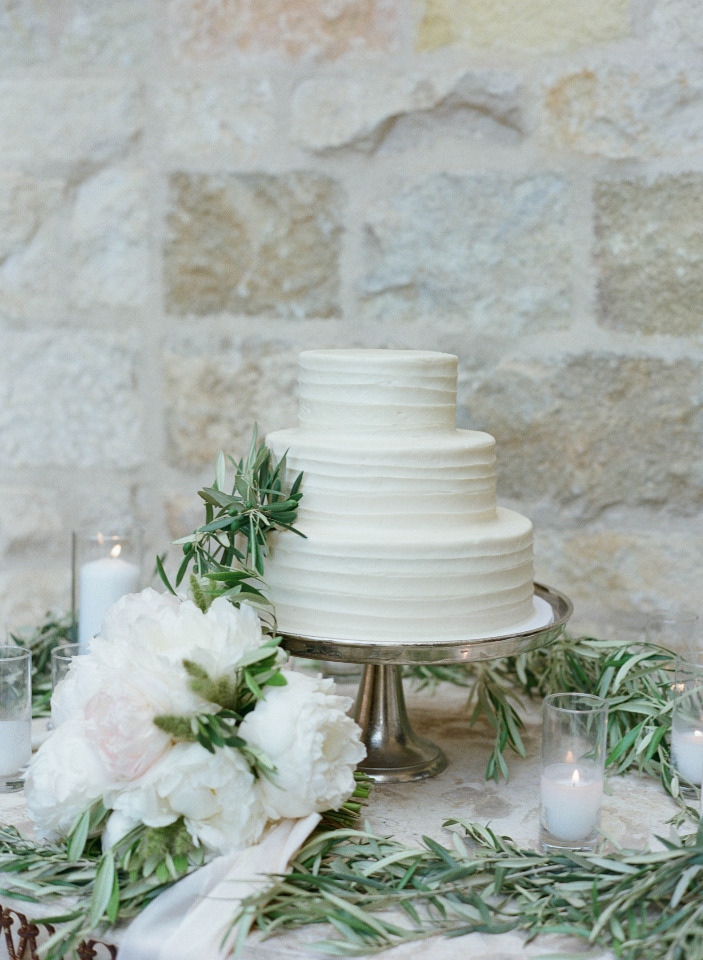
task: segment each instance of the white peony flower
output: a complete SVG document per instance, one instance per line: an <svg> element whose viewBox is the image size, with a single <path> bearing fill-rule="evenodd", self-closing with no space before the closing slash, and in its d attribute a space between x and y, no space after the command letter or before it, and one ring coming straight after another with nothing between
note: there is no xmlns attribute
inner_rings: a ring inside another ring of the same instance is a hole
<svg viewBox="0 0 703 960"><path fill-rule="evenodd" d="M138 593L125 595L108 609L104 616L99 636L108 640L119 643L138 634L142 643L151 648L163 646L164 640L178 615L181 601L170 593L161 593L149 587Z"/></svg>
<svg viewBox="0 0 703 960"><path fill-rule="evenodd" d="M140 822L153 827L167 826L183 815L186 827L196 843L203 846L209 854L221 854L242 848L258 840L266 824L266 817L255 779L241 753L237 750L221 749L212 754L196 743L178 743L139 780L107 797L107 803L121 816L125 834L135 824ZM120 839L116 827L112 832L111 843Z"/></svg>
<svg viewBox="0 0 703 960"><path fill-rule="evenodd" d="M286 686L267 688L264 697L245 718L238 730L242 738L265 753L273 762L277 770L273 783L264 777L259 781L267 814L273 819L288 817L295 818L330 809L337 809L353 792L355 785L353 774L357 764L366 756L366 750L360 739L360 728L346 713L353 701L334 693L334 680L311 677L285 670Z"/></svg>
<svg viewBox="0 0 703 960"><path fill-rule="evenodd" d="M245 603L239 610L222 597L215 600L205 614L190 601L149 590L123 598L106 613L101 634L92 640L90 653L77 658L55 695L54 706L60 724L31 761L26 782L27 806L41 836L66 835L78 813L99 799L112 811L102 837L106 850L138 824L159 828L182 818L193 840L210 856L244 848L260 838L269 818L297 817L339 806L354 790L353 770L365 753L358 727L345 713L352 701L334 694L334 682L288 672L286 687L270 688L241 725L241 737L270 757L277 769L276 782L255 778L242 752L231 748L216 749L214 755L196 742L175 742L153 723L162 714L186 717L219 709L191 690L183 659L196 661L213 679L231 673L244 656L264 643L258 614Z"/></svg>
<svg viewBox="0 0 703 960"><path fill-rule="evenodd" d="M171 737L153 723L155 717L166 712L170 704L169 690L162 689L159 679L140 671L132 682L118 675L110 686L104 687L89 700L85 708L85 735L99 755L110 777L116 781L130 781L142 776L171 746Z"/></svg>
<svg viewBox="0 0 703 960"><path fill-rule="evenodd" d="M91 693L82 699L78 698L75 681L70 688L73 715L83 711L88 737L98 751L111 778L117 781L128 781L142 776L171 746L170 737L155 726L154 717L164 714L191 715L216 709L191 691L189 679L183 665L184 658L197 661L214 677L230 671L243 654L263 643L259 618L254 610L246 605L239 611L223 598L216 599L205 614L194 604L148 589L139 594L125 596L113 606L105 617L101 636L94 638L89 656L79 672L90 682L85 685Z"/></svg>
<svg viewBox="0 0 703 960"><path fill-rule="evenodd" d="M94 657L82 654L73 658L67 672L52 693L51 704L52 723L57 727L69 720L81 718L86 704L106 682L105 671Z"/></svg>
<svg viewBox="0 0 703 960"><path fill-rule="evenodd" d="M151 588L140 593L124 597L110 608L104 618L100 636L113 648L130 651L136 662L143 662L145 656L160 657L181 667L183 659L195 660L214 676L232 670L244 654L262 645L263 640L260 620L255 610L246 604L236 609L226 598L216 598L205 614L190 600L181 601L169 594L160 594ZM99 656L106 655L99 642L94 641L92 649Z"/></svg>
<svg viewBox="0 0 703 960"><path fill-rule="evenodd" d="M54 838L67 835L77 815L101 797L109 785L109 779L97 753L86 738L80 721L66 720L40 747L31 762L25 781L25 797L29 816L35 825L39 838Z"/></svg>
<svg viewBox="0 0 703 960"><path fill-rule="evenodd" d="M102 681L83 706L82 715L86 736L98 752L111 778L117 781L130 781L142 775L171 747L171 737L153 723L156 716L167 714L189 715L215 710L190 690L188 677L182 664L144 650L141 656L127 646L94 638L92 658Z"/></svg>

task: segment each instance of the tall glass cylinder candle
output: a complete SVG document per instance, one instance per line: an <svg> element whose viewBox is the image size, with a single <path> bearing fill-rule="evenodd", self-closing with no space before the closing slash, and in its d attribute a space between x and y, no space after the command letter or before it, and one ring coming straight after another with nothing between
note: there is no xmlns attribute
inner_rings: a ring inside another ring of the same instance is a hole
<svg viewBox="0 0 703 960"><path fill-rule="evenodd" d="M68 673L75 658L85 651L79 643L69 643L55 646L51 652L51 672L52 688L51 711L51 727L56 728L63 719L58 716L54 706L54 694L58 686Z"/></svg>
<svg viewBox="0 0 703 960"><path fill-rule="evenodd" d="M31 653L28 649L15 645L0 645L0 793L20 789L23 785L24 770L31 757Z"/></svg>
<svg viewBox="0 0 703 960"><path fill-rule="evenodd" d="M672 772L679 777L682 792L692 795L695 791L691 785L700 786L703 779L703 653L686 657L678 657L676 661L675 677L672 687L673 704L671 742Z"/></svg>
<svg viewBox="0 0 703 960"><path fill-rule="evenodd" d="M108 527L101 530L86 532L76 532L73 536L73 611L77 626L77 641L85 651L92 637L99 633L105 613L109 607L123 596L138 591L141 585L140 540L137 530L126 531Z"/></svg>
<svg viewBox="0 0 703 960"><path fill-rule="evenodd" d="M575 849L590 850L598 840L603 790L608 703L600 697L580 693L556 693L545 698L543 708L543 725L540 803L540 844L543 850Z"/></svg>

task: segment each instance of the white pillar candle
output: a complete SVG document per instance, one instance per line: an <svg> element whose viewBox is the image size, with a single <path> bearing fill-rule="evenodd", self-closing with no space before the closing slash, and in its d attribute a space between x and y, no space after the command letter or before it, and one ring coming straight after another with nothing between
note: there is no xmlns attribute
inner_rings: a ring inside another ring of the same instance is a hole
<svg viewBox="0 0 703 960"><path fill-rule="evenodd" d="M29 763L31 756L31 720L28 716L26 719L0 721L0 777L11 777L19 773Z"/></svg>
<svg viewBox="0 0 703 960"><path fill-rule="evenodd" d="M597 766L587 761L577 763L553 763L544 768L541 779L542 824L554 838L568 842L575 842L588 839L599 823L603 789L603 775Z"/></svg>
<svg viewBox="0 0 703 960"><path fill-rule="evenodd" d="M99 632L105 612L109 607L123 596L136 591L139 585L139 569L137 565L119 558L119 546L114 548L111 555L84 563L80 569L78 640L81 645L86 646L92 637Z"/></svg>
<svg viewBox="0 0 703 960"><path fill-rule="evenodd" d="M681 729L675 726L672 729L672 756L675 769L683 777L692 783L700 785L703 778L703 729Z"/></svg>

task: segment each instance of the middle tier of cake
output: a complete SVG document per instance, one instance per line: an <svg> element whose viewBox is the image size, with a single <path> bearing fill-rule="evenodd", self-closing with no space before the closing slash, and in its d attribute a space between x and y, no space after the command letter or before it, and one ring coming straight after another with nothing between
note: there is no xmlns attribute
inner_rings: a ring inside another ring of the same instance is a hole
<svg viewBox="0 0 703 960"><path fill-rule="evenodd" d="M413 438L341 439L299 428L274 432L266 440L278 459L287 452L288 480L304 470L303 493L296 525L306 539L284 532L273 535L266 573L281 632L333 639L402 642L460 641L518 630L533 618L532 522L516 512L496 507L494 439L478 431L440 431Z"/></svg>
<svg viewBox="0 0 703 960"><path fill-rule="evenodd" d="M322 519L335 526L339 523L374 529L381 517L386 531L402 536L409 531L444 526L453 527L457 522L491 520L496 516L495 440L484 432L454 429L407 438L342 436L342 440L333 435L295 428L274 432L267 437L267 443L278 460L286 453L289 479L304 471L303 496L299 507L298 526L302 529Z"/></svg>

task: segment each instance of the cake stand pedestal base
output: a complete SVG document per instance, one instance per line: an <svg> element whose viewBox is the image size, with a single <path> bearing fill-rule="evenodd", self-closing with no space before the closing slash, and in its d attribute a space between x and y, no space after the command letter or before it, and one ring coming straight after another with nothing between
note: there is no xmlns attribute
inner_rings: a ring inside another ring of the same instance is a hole
<svg viewBox="0 0 703 960"><path fill-rule="evenodd" d="M284 634L281 643L293 656L365 665L355 706L355 718L361 727L368 756L359 768L378 782L405 782L433 777L444 769L448 761L439 747L417 736L413 731L408 720L402 686L402 664L465 664L516 655L553 642L561 635L573 608L568 597L549 587L535 583L535 622L526 630L509 635L454 641L395 643L301 636Z"/></svg>
<svg viewBox="0 0 703 960"><path fill-rule="evenodd" d="M446 767L446 757L440 748L429 741L417 736L411 728L406 710L402 682L401 667L370 664L364 667L354 708L353 715L362 730L362 739L367 748L367 756L358 768L378 782L404 782L433 777Z"/></svg>

